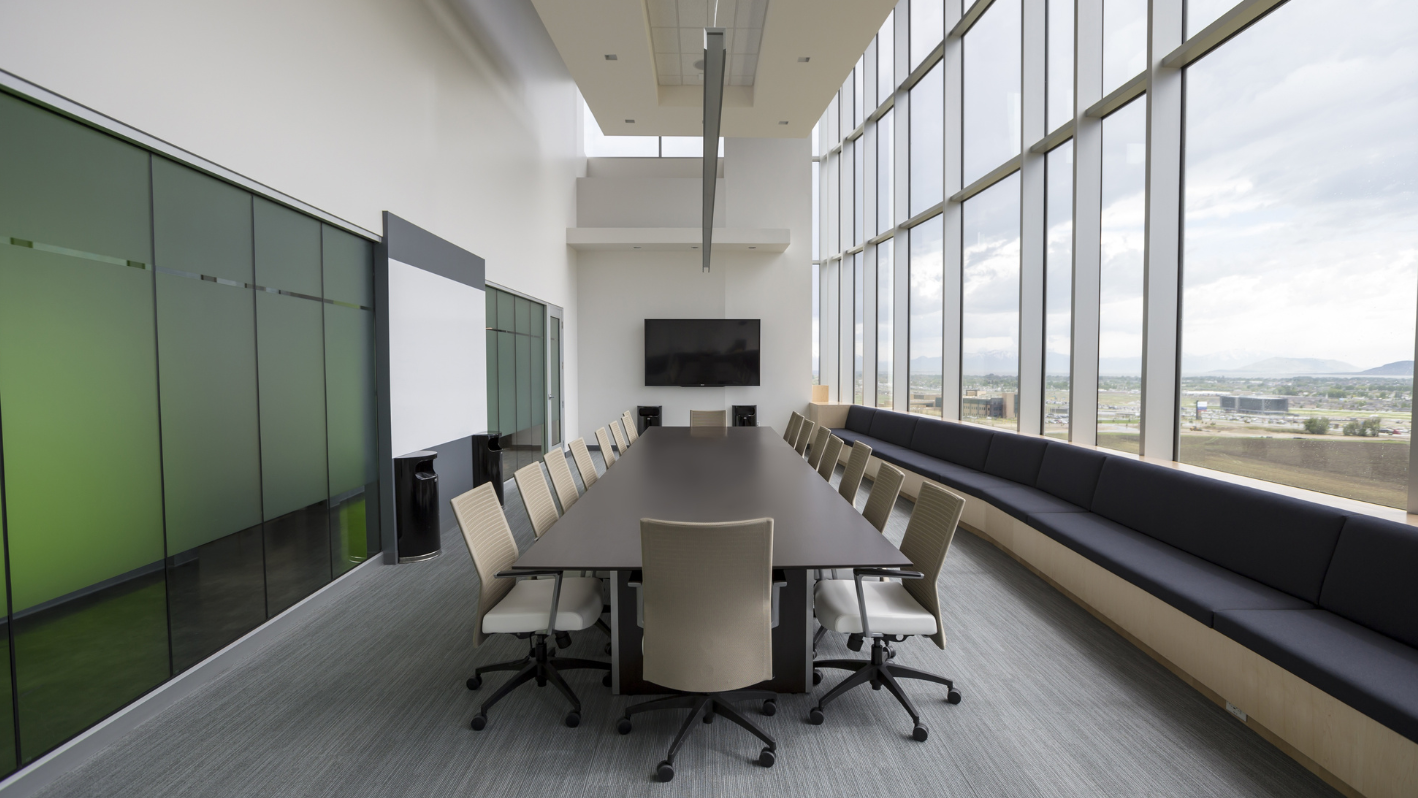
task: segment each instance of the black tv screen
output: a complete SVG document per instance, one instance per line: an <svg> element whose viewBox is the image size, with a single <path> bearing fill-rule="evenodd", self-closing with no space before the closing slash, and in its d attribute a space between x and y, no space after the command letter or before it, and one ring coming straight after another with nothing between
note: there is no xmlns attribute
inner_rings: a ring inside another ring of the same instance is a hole
<svg viewBox="0 0 1418 798"><path fill-rule="evenodd" d="M760 319L645 319L645 386L758 386L760 382Z"/></svg>

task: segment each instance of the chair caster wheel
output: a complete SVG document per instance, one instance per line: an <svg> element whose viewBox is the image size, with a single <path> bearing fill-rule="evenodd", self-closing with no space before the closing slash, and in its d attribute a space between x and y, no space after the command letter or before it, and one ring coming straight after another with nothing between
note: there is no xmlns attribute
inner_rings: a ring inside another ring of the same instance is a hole
<svg viewBox="0 0 1418 798"><path fill-rule="evenodd" d="M475 690L479 689L482 683L481 676L476 676L469 678L466 682L467 689L471 690Z"/></svg>
<svg viewBox="0 0 1418 798"><path fill-rule="evenodd" d="M486 715L480 713L473 718L470 725L474 731L481 731L487 726L487 719Z"/></svg>
<svg viewBox="0 0 1418 798"><path fill-rule="evenodd" d="M660 782L669 782L674 778L675 772L672 764L668 760L659 762L657 769L657 777Z"/></svg>
<svg viewBox="0 0 1418 798"><path fill-rule="evenodd" d="M564 632L560 632L555 635L557 647L563 651L570 648L572 644L570 635Z"/></svg>
<svg viewBox="0 0 1418 798"><path fill-rule="evenodd" d="M925 742L928 738L928 728L923 725L916 725L912 732L912 738L918 742Z"/></svg>
<svg viewBox="0 0 1418 798"><path fill-rule="evenodd" d="M814 725L820 725L824 722L825 717L821 707L815 707L810 710L808 717L808 722Z"/></svg>
<svg viewBox="0 0 1418 798"><path fill-rule="evenodd" d="M569 728L574 728L578 727L581 720L580 714L577 711L573 710L567 713L564 719L565 725Z"/></svg>
<svg viewBox="0 0 1418 798"><path fill-rule="evenodd" d="M608 687L612 686L612 678L610 673L603 676L602 682L603 686Z"/></svg>
<svg viewBox="0 0 1418 798"><path fill-rule="evenodd" d="M765 747L761 751L758 758L758 763L760 766L768 768L773 766L776 760L775 753L770 749Z"/></svg>
<svg viewBox="0 0 1418 798"><path fill-rule="evenodd" d="M956 688L950 688L946 700L950 704L959 704L963 698L961 694Z"/></svg>
<svg viewBox="0 0 1418 798"><path fill-rule="evenodd" d="M823 679L823 675L821 671L815 668L812 673L812 682L814 686L820 685Z"/></svg>
<svg viewBox="0 0 1418 798"><path fill-rule="evenodd" d="M776 699L765 700L761 708L761 714L765 716L772 716L776 714L777 710Z"/></svg>
<svg viewBox="0 0 1418 798"><path fill-rule="evenodd" d="M624 735L629 734L632 729L632 722L628 717L624 717L618 720L616 727L619 734Z"/></svg>

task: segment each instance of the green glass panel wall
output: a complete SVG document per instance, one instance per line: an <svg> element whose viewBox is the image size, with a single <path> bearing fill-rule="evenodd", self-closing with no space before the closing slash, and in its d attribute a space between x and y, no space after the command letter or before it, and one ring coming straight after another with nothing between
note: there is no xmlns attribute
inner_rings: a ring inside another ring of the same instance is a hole
<svg viewBox="0 0 1418 798"><path fill-rule="evenodd" d="M17 767L18 753L16 743L14 717L14 703L10 649L10 625L8 613L0 616L0 774L8 773ZM4 568L0 568L0 588L4 588L8 596L8 580ZM3 497L0 497L0 517L3 517L4 510Z"/></svg>
<svg viewBox="0 0 1418 798"><path fill-rule="evenodd" d="M370 242L328 225L322 225L323 297L335 301L370 308L374 306L373 268L373 246Z"/></svg>
<svg viewBox="0 0 1418 798"><path fill-rule="evenodd" d="M157 269L157 318L167 553L167 581L173 666L176 673L187 669L259 625L266 617L264 566L261 539L261 495L254 294L247 285L253 281L252 202L251 194L161 158L153 159L154 250Z"/></svg>
<svg viewBox="0 0 1418 798"><path fill-rule="evenodd" d="M254 203L255 235L255 276L257 285L301 294L311 297L322 297L321 258L321 224L310 217L258 197Z"/></svg>

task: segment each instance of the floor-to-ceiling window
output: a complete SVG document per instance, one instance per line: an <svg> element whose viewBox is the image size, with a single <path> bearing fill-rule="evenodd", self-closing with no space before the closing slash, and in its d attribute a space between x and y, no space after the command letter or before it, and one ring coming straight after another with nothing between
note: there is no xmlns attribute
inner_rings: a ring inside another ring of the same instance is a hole
<svg viewBox="0 0 1418 798"><path fill-rule="evenodd" d="M1405 507L1409 477L1415 312L1418 289L1418 155L1413 151L1418 114L1418 19L1410 5L1382 0L1309 0L1287 4L1186 70L1185 193L1180 458L1184 462L1396 507ZM1347 19L1342 35L1335 35L1334 20Z"/></svg>
<svg viewBox="0 0 1418 798"><path fill-rule="evenodd" d="M862 404L864 400L864 377L863 373L864 359L864 273L862 252L859 252L852 256L852 306L853 320L852 324L853 348L853 403Z"/></svg>
<svg viewBox="0 0 1418 798"><path fill-rule="evenodd" d="M859 402L990 424L1416 510L1409 488L1417 276L1411 185L1418 59L1418 14L1395 0L1290 0L1256 17L1235 36L1212 35L1249 9L1233 0L998 0L986 5L900 0L819 122L820 222L831 226L815 262L853 264L861 246L876 261L865 316L840 295L821 354L848 379L855 337L835 333L862 317L867 364L875 363L877 390ZM1031 29L1045 49L1040 58L1022 48ZM889 372L898 345L905 374ZM1004 399L1013 391L1015 419L1007 418ZM1157 81L1170 81L1167 91L1150 98Z"/></svg>

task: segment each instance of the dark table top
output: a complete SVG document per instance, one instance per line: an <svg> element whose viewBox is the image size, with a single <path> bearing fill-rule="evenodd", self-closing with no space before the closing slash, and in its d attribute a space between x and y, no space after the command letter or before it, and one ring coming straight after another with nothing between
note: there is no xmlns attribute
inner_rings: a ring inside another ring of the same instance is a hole
<svg viewBox="0 0 1418 798"><path fill-rule="evenodd" d="M618 570L641 567L640 518L676 521L713 522L773 517L774 521L774 568L902 567L911 563L770 427L693 428L652 427L513 566L527 568Z"/></svg>

